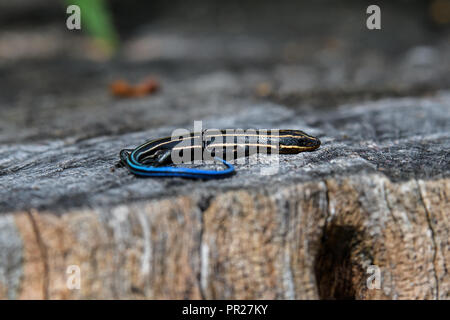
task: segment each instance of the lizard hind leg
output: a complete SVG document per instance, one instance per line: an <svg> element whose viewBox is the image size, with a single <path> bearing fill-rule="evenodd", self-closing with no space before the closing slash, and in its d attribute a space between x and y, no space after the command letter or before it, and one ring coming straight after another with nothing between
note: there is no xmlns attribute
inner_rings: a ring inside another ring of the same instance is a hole
<svg viewBox="0 0 450 320"><path fill-rule="evenodd" d="M159 153L161 154L157 156L156 161L156 165L160 166L172 164L173 163L171 157L171 149L166 149L168 150L163 150Z"/></svg>

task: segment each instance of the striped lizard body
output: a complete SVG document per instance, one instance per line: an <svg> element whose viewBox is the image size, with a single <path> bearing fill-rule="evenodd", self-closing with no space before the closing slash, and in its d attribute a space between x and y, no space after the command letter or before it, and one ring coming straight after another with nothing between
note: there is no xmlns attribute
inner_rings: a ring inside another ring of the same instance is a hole
<svg viewBox="0 0 450 320"><path fill-rule="evenodd" d="M125 149L120 152L121 163L126 166L132 173L142 176L177 176L191 178L220 178L228 176L234 173L234 167L225 160L248 156L256 153L277 154L294 154L317 149L320 145L320 140L299 130L242 130L226 129L224 130L208 130L152 140L148 141L134 149ZM214 160L222 162L227 169L221 171L184 168L167 166L174 163L178 164L198 160Z"/></svg>

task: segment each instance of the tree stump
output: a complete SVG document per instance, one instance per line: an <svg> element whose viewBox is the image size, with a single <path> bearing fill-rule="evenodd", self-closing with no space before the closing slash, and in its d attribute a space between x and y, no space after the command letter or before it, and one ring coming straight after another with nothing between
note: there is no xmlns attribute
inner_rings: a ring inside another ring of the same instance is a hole
<svg viewBox="0 0 450 320"><path fill-rule="evenodd" d="M127 31L116 61L92 61L82 35L64 32L64 10L47 11L49 23L35 31L39 23L32 21L37 8L54 8L53 3L41 0L28 10L5 2L1 14L24 15L18 24L0 34L0 237L0 299L449 299L450 161L450 94L448 29L431 23L426 2L383 4L382 30L368 31L365 24L366 7L356 2L344 6L328 0L325 5L290 1L285 3L254 1L252 5L205 1L200 6L214 6L211 10L193 10L185 1L160 12L129 6L136 12L152 12L152 18L135 14L142 20L137 30ZM273 156L250 157L246 163L236 163L237 174L227 179L207 181L174 178L144 179L135 177L125 169L114 169L120 149L134 147L149 139L170 135L175 128L193 129L194 120L202 120L203 128L224 128L299 129L320 138L323 145L314 152L279 156L275 172L263 174L272 162ZM159 80L161 90L150 96L133 99L116 99L109 94L108 85L119 78L135 83L150 75ZM132 22L127 10L122 10L121 22Z"/></svg>
<svg viewBox="0 0 450 320"><path fill-rule="evenodd" d="M449 94L439 94L429 98L387 99L361 104L330 112L299 112L277 105L253 105L225 120L209 120L218 127L223 122L257 124L261 127L300 128L322 139L322 147L314 152L280 156L278 173L263 176L260 171L267 163L236 165L237 175L218 181L195 181L178 178L144 179L131 176L126 169L112 170L120 149L170 132L170 128L95 138L55 140L49 142L3 145L0 180L0 248L0 293L3 298L77 298L276 299L354 298L359 299L447 299L449 292L449 231L450 195L449 164L450 134L448 129L450 98ZM67 268L73 265L80 267L81 285L79 290L69 290ZM381 275L380 288L370 289L367 284L370 266L378 267Z"/></svg>

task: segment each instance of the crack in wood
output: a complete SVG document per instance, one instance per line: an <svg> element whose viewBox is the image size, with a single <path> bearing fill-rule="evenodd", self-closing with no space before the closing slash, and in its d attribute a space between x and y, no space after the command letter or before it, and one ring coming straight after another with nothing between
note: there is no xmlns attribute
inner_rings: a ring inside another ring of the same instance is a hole
<svg viewBox="0 0 450 320"><path fill-rule="evenodd" d="M426 218L430 232L431 232L431 238L433 245L433 266L434 278L436 286L436 290L435 299L439 299L440 298L439 291L439 280L437 274L437 254L438 248L436 240L436 233L433 226L431 219L431 215L428 209L424 200L424 195L418 180L414 179L416 183L418 190L420 202L421 202L425 211Z"/></svg>
<svg viewBox="0 0 450 320"><path fill-rule="evenodd" d="M50 283L49 274L49 270L48 255L47 248L44 243L41 233L36 220L33 216L39 214L35 210L26 211L26 212L32 226L33 231L40 253L42 263L43 267L43 278L42 276L43 282L42 293L44 301L49 299L49 281Z"/></svg>

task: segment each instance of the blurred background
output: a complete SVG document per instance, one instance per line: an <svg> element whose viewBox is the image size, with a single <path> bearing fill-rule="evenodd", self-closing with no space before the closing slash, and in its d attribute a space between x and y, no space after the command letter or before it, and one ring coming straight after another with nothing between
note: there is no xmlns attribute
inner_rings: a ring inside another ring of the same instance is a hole
<svg viewBox="0 0 450 320"><path fill-rule="evenodd" d="M326 111L343 104L386 97L429 95L450 87L450 0L386 1L295 1L291 0L267 1L188 1L18 0L12 1L0 0L0 143L9 143L71 137L79 139L100 135L110 135L142 130L165 125L173 126L190 124L205 117L220 117L245 107L241 100L276 103L297 109ZM367 30L366 25L366 9L372 3L381 7L381 30ZM66 26L67 8L71 3L81 6L81 30L68 30Z"/></svg>

